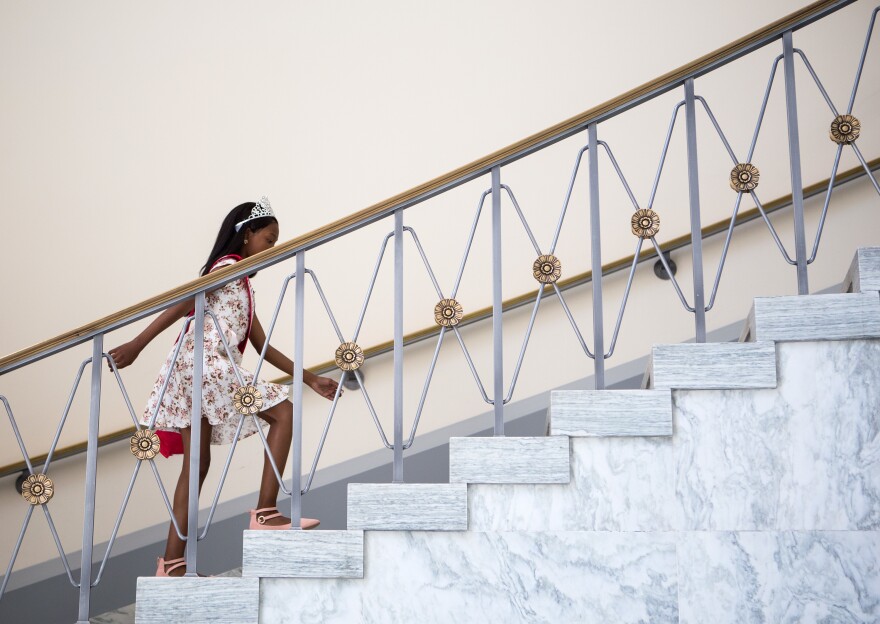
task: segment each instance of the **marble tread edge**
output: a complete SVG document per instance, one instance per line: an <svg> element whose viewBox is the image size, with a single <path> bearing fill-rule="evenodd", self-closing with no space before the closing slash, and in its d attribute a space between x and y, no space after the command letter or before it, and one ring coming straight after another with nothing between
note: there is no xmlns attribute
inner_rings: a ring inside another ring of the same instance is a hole
<svg viewBox="0 0 880 624"><path fill-rule="evenodd" d="M847 340L867 338L880 338L880 301L876 293L833 294L755 298L753 306L754 336L757 341L802 341Z"/></svg>
<svg viewBox="0 0 880 624"><path fill-rule="evenodd" d="M858 249L855 253L851 264L843 283L843 292L863 292L880 291L880 247L867 247Z"/></svg>
<svg viewBox="0 0 880 624"><path fill-rule="evenodd" d="M523 484L555 483L564 484L570 483L570 459L569 438L565 436L542 437L450 437L449 447L450 483Z"/></svg>
<svg viewBox="0 0 880 624"><path fill-rule="evenodd" d="M572 390L551 392L551 435L561 435L576 437L670 436L673 432L672 421L672 395L670 389L650 389L646 390Z"/></svg>
<svg viewBox="0 0 880 624"><path fill-rule="evenodd" d="M194 578L184 577L178 578L138 577L136 593L136 624L166 624L170 622L186 622L190 624L258 624L260 592L259 579L220 577Z"/></svg>
<svg viewBox="0 0 880 624"><path fill-rule="evenodd" d="M348 483L348 530L402 530L425 531L467 531L467 484L462 483L442 484L366 484Z"/></svg>
<svg viewBox="0 0 880 624"><path fill-rule="evenodd" d="M748 389L775 388L777 384L776 355L775 343L770 340L744 343L736 342L714 343L690 343L655 345L652 350L650 366L646 375L654 389Z"/></svg>
<svg viewBox="0 0 880 624"><path fill-rule="evenodd" d="M243 541L243 561L242 576L247 577L363 578L364 562L364 544L363 531L347 530L274 531L270 530L245 530Z"/></svg>

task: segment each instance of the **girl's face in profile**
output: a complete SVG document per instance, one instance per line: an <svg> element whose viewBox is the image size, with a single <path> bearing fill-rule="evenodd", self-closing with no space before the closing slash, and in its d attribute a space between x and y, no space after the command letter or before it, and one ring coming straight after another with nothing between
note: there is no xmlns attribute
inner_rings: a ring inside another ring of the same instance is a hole
<svg viewBox="0 0 880 624"><path fill-rule="evenodd" d="M243 246L240 255L244 258L251 256L271 248L275 245L279 237L279 227L277 223L272 224L248 234L246 238L247 242Z"/></svg>

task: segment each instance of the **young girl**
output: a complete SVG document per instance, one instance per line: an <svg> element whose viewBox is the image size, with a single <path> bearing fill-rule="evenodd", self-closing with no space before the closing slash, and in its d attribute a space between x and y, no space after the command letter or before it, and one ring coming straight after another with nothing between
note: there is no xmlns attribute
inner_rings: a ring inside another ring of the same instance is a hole
<svg viewBox="0 0 880 624"><path fill-rule="evenodd" d="M268 446L279 472L283 473L290 447L292 432L292 409L286 386L255 380L252 373L240 368L243 351L248 341L260 352L266 340L265 333L254 311L253 294L248 278L244 277L206 294L199 487L203 482L210 464L210 444L224 444L233 442L240 417L234 406L234 394L240 388L235 372L237 367L246 385L256 386L261 391L263 401L259 417L269 424ZM155 427L162 430L160 452L166 456L182 452L184 458L173 501L174 516L182 532L187 526L189 465L193 381L194 335L192 324L184 335L177 338L184 341L176 362L172 362L176 342L162 367L142 417L142 423L148 425L157 408L159 395L166 378L171 375L158 411ZM232 210L223 221L213 248L201 272L201 276L273 247L279 238L279 226L267 198L263 197L260 201L243 203ZM193 313L193 300L188 300L168 308L134 339L109 351L119 369L130 365L150 341L185 315ZM290 521L275 510L279 485L268 456L264 461L257 508L250 512L250 529L290 529ZM164 556L159 558L156 576L181 576L186 572L184 558L185 542L180 539L171 523ZM304 383L320 395L332 400L337 390L337 381L304 371ZM288 374L293 374L293 361L269 345L264 359ZM247 416L240 437L252 436L257 431L252 418ZM301 528L312 528L318 524L317 520L302 518ZM232 355L231 361L218 331L223 332ZM219 329L206 311L212 311L219 321Z"/></svg>

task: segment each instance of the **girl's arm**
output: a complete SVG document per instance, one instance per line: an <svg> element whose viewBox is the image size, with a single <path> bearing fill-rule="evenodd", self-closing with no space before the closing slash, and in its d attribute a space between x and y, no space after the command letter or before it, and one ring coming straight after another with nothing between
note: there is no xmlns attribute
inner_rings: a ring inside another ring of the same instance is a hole
<svg viewBox="0 0 880 624"><path fill-rule="evenodd" d="M328 399L333 400L339 383L329 378L318 376L303 368L303 382L320 395ZM294 362L270 344L266 350L265 360L277 368L293 377ZM254 315L250 335L250 342L260 354L266 341L266 335L256 315Z"/></svg>
<svg viewBox="0 0 880 624"><path fill-rule="evenodd" d="M181 302L170 307L164 311L145 328L140 334L130 341L112 349L109 352L116 364L120 369L132 364L142 350L160 333L185 316L195 306L192 299Z"/></svg>

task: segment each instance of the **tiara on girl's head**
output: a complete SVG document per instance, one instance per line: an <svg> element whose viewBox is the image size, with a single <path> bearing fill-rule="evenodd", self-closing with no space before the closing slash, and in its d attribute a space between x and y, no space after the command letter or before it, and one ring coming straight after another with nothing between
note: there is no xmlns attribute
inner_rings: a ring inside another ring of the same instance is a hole
<svg viewBox="0 0 880 624"><path fill-rule="evenodd" d="M252 209L249 216L244 220L235 225L235 231L238 232L244 224L252 220L265 217L276 217L272 209L269 201L266 196L262 196Z"/></svg>

